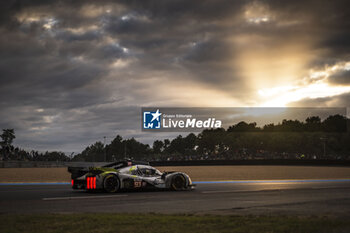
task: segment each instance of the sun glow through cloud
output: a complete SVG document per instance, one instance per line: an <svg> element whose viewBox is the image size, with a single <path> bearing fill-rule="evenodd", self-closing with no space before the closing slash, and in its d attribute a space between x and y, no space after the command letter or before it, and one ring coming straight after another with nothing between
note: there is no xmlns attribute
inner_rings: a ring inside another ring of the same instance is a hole
<svg viewBox="0 0 350 233"><path fill-rule="evenodd" d="M315 83L317 84L312 84L304 87L296 86L292 89L286 92L284 87L277 87L273 88L275 94L269 95L268 99L260 107L286 107L289 103L298 101L304 99L310 98L311 99L319 98L330 97L350 92L350 86L331 86L326 83ZM259 94L269 92L269 89L259 91Z"/></svg>
<svg viewBox="0 0 350 233"><path fill-rule="evenodd" d="M274 87L270 88L266 88L258 90L258 95L263 99L263 103L259 106L264 107L284 107L293 102L299 101L305 99L312 99L330 97L350 92L350 85L345 86L343 85L331 85L328 81L328 77L338 72L344 71L348 71L350 66L350 62L342 62L332 66L328 66L323 70L316 70L318 71L311 70L309 76L305 77L302 84L297 85L281 86Z"/></svg>

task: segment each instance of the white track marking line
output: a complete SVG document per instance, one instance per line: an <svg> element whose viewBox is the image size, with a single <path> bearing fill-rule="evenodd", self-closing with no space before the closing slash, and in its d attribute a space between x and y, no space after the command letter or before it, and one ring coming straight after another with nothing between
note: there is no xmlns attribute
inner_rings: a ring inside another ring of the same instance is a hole
<svg viewBox="0 0 350 233"><path fill-rule="evenodd" d="M66 200L83 199L92 199L105 198L120 197L124 197L129 195L105 195L103 196L86 196L70 197L61 197L47 198L43 198L41 199L45 201L56 200Z"/></svg>

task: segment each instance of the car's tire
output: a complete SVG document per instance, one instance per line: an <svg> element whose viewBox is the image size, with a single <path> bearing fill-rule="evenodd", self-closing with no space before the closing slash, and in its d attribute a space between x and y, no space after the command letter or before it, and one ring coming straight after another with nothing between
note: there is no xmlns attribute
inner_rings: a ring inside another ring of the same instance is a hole
<svg viewBox="0 0 350 233"><path fill-rule="evenodd" d="M104 191L110 193L114 193L118 191L119 191L120 187L120 182L117 176L110 174L112 175L108 175L104 178L103 187Z"/></svg>
<svg viewBox="0 0 350 233"><path fill-rule="evenodd" d="M186 181L183 175L175 175L172 179L171 185L171 189L176 191L183 190L185 189Z"/></svg>

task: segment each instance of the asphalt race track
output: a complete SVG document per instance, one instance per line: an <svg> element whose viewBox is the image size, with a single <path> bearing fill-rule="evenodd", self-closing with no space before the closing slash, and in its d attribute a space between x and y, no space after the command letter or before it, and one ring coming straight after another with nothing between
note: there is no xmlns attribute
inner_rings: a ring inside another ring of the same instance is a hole
<svg viewBox="0 0 350 233"><path fill-rule="evenodd" d="M97 193L88 193L84 191L73 191L68 184L42 185L35 184L29 185L18 185L0 184L0 213L47 213L98 212L147 213L182 213L205 214L272 214L295 215L325 215L346 217L350 216L350 178L341 180L307 180L261 181L197 182L195 191L147 191L123 192L115 194Z"/></svg>

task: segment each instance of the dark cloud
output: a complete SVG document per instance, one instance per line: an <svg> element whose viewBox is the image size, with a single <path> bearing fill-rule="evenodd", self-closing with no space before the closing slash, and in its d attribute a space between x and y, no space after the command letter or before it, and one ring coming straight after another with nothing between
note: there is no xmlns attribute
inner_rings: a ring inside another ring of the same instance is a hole
<svg viewBox="0 0 350 233"><path fill-rule="evenodd" d="M227 49L230 47L228 43L224 41L220 40L210 40L208 41L195 43L190 47L192 47L189 52L185 57L185 60L188 60L189 62L202 63L212 62L213 63L220 63L225 62L232 56L229 50Z"/></svg>
<svg viewBox="0 0 350 233"><path fill-rule="evenodd" d="M143 35L147 34L158 33L154 30L158 28L153 24L132 18L123 20L120 16L118 17L114 17L110 18L107 27L106 25L106 30L112 34L115 35L124 35L128 36L137 35ZM123 17L127 17L129 16L125 16Z"/></svg>
<svg viewBox="0 0 350 233"><path fill-rule="evenodd" d="M62 32L57 35L57 39L61 39L65 41L66 42L85 41L94 41L99 39L100 37L101 39L101 34L97 31L90 31L80 34L73 33L64 31L65 32Z"/></svg>
<svg viewBox="0 0 350 233"><path fill-rule="evenodd" d="M328 77L328 79L331 83L340 84L350 84L350 70L344 70L337 72Z"/></svg>
<svg viewBox="0 0 350 233"><path fill-rule="evenodd" d="M138 1L133 1L123 0L119 2L124 4L129 8L139 12L144 12L151 16L152 18L156 19L160 19L164 20L168 22L173 20L178 21L182 20L187 21L188 19L193 20L221 20L227 17L231 17L236 14L247 1L235 1L235 2L224 0L219 0L215 1L209 0L200 0L188 1L184 0L166 1L159 3L153 0L148 0L140 2Z"/></svg>

